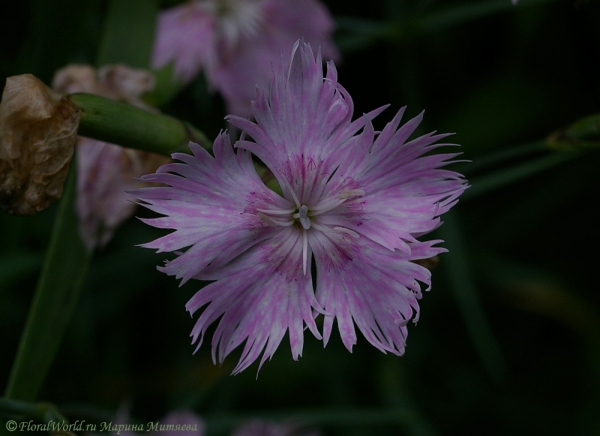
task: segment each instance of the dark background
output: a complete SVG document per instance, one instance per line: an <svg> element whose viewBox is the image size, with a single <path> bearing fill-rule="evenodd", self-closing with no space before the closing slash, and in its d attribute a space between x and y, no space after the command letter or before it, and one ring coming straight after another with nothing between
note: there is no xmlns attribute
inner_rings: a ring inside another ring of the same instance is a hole
<svg viewBox="0 0 600 436"><path fill-rule="evenodd" d="M173 409L190 408L208 420L210 434L224 434L246 417L254 416L312 424L327 435L395 434L576 435L600 434L600 295L598 291L598 217L600 153L593 147L572 152L564 162L540 170L535 166L550 154L569 152L542 150L479 167L475 165L505 150L520 150L583 117L600 112L600 4L595 1L523 1L513 7L509 1L341 1L325 1L339 25L335 37L344 58L338 65L340 82L354 98L356 116L388 103L392 104L375 126L380 128L405 104L411 117L426 109L421 131L457 132L453 139L472 163L459 166L474 186L432 238L444 238L451 253L441 255L431 291L422 298L419 326L411 325L405 357L382 355L361 337L350 355L335 333L326 349L308 333L302 359L292 362L287 341L256 377L256 364L236 377L229 375L238 358L236 352L221 366L212 365L208 343L195 355L188 336L194 323L183 307L200 286L196 281L179 288L177 282L155 270L165 256L135 246L163 234L131 218L117 233L115 239L95 257L71 326L39 399L55 403L70 419L111 420L124 400L130 403L133 420L156 421ZM0 78L30 72L49 84L55 70L69 63L95 63L108 5L103 0L3 1L0 17ZM0 390L4 391L57 209L53 207L35 217L0 216ZM195 124L213 138L225 126L221 97L208 94L201 76L160 109ZM501 181L488 190L485 180L498 173ZM528 176L511 181L520 168L530 169ZM178 3L164 0L163 7Z"/></svg>

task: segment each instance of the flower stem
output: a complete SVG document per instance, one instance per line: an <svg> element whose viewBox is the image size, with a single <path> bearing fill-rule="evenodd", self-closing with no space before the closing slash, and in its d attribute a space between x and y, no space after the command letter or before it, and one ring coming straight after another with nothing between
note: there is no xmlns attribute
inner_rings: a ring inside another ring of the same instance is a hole
<svg viewBox="0 0 600 436"><path fill-rule="evenodd" d="M21 340L5 394L6 398L31 401L36 399L60 345L74 309L77 303L81 286L85 277L91 258L91 253L85 249L78 235L78 226L74 206L76 175L75 167L71 166L57 214L49 246Z"/></svg>
<svg viewBox="0 0 600 436"><path fill-rule="evenodd" d="M188 151L187 145L190 140L208 148L211 144L206 136L192 125L167 115L158 114L141 109L128 104L90 94L80 93L68 95L68 99L81 109L81 117L78 134L84 136L135 149L167 155L177 151Z"/></svg>
<svg viewBox="0 0 600 436"><path fill-rule="evenodd" d="M532 176L559 165L577 156L577 153L566 152L547 154L527 162L517 164L479 177L475 177L470 180L472 186L462 196L461 201L466 201L475 198L484 194L488 194L492 191L522 180L528 177Z"/></svg>

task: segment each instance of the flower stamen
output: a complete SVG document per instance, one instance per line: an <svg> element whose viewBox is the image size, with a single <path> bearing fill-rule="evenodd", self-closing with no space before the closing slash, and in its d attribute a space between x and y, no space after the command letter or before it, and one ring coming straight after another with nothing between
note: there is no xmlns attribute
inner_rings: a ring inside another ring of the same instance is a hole
<svg viewBox="0 0 600 436"><path fill-rule="evenodd" d="M262 220L270 226L273 227L280 226L284 226L284 227L293 225L295 221L291 220L283 221L279 219L272 217L271 217L266 214L262 212L258 211L257 216Z"/></svg>
<svg viewBox="0 0 600 436"><path fill-rule="evenodd" d="M299 212L293 215L293 218L298 219L305 230L308 230L311 226L311 221L309 217L308 216L308 208L306 205L302 205L299 209Z"/></svg>

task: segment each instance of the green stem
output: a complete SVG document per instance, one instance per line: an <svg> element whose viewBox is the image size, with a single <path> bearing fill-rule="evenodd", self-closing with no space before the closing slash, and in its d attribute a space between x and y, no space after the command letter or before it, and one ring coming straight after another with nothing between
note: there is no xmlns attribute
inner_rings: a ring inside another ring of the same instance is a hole
<svg viewBox="0 0 600 436"><path fill-rule="evenodd" d="M553 2L557 0L521 0L517 7L508 0L487 0L474 2L464 2L447 6L435 7L423 11L407 9L402 11L401 17L385 22L370 19L351 17L336 17L337 28L344 34L338 39L344 49L362 49L379 40L384 40L400 42L405 42L421 35L442 31L502 12L518 13L524 7ZM400 2L395 1L394 6Z"/></svg>
<svg viewBox="0 0 600 436"><path fill-rule="evenodd" d="M49 247L44 262L32 304L10 376L5 396L11 399L32 401L36 399L60 345L78 299L80 289L91 259L91 254L84 247L78 236L78 227L74 204L76 177L75 167L71 167L59 207Z"/></svg>
<svg viewBox="0 0 600 436"><path fill-rule="evenodd" d="M486 0L488 1L469 2L465 2L461 4L438 8L428 14L418 21L415 27L417 33L426 33L434 31L440 31L448 28L453 27L501 12L507 12L518 13L523 7L552 2L557 0L521 0L517 6L513 5L510 1L502 0Z"/></svg>
<svg viewBox="0 0 600 436"><path fill-rule="evenodd" d="M527 162L516 165L482 176L470 180L472 186L461 196L461 201L469 200L516 182L539 173L563 163L577 156L577 153L569 152L558 152L539 157L532 162Z"/></svg>
<svg viewBox="0 0 600 436"><path fill-rule="evenodd" d="M203 133L187 123L172 117L147 111L128 104L101 97L96 95L80 93L68 95L68 99L81 110L81 117L78 134L84 136L131 148L167 155L177 151L186 151L188 142L193 141L207 148L212 144Z"/></svg>
<svg viewBox="0 0 600 436"><path fill-rule="evenodd" d="M514 147L504 148L482 156L479 156L470 161L453 166L453 170L463 174L468 177L478 173L489 172L489 170L514 160L521 159L535 155L548 152L550 148L544 140L531 143L523 144Z"/></svg>

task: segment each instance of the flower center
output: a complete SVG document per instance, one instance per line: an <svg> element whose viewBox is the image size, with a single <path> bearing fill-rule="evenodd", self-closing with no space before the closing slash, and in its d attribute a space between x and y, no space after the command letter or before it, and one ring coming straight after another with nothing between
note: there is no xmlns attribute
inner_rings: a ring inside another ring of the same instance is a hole
<svg viewBox="0 0 600 436"><path fill-rule="evenodd" d="M270 226L291 226L298 221L304 230L320 227L311 221L311 217L316 217L327 213L337 208L349 200L364 196L364 192L362 189L343 190L338 195L329 197L321 200L309 209L308 205L299 203L296 195L292 192L293 199L296 204L296 208L282 209L275 208L275 209L260 208L256 209L258 215L262 221Z"/></svg>
<svg viewBox="0 0 600 436"><path fill-rule="evenodd" d="M328 225L313 221L317 217L325 214L336 209L349 201L359 198L365 195L363 189L349 189L343 190L337 194L320 200L310 207L306 204L301 204L293 190L289 188L289 192L294 201L289 203L291 207L286 209L282 208L259 208L255 209L258 216L262 222L272 227L282 226L285 227L292 226L299 222L301 226L302 260L303 273L305 274L310 265L309 252L310 247L308 242L309 232L319 232L325 234L327 239L334 245L341 244L346 244L345 240L349 237L353 238L357 238L358 234L351 230L341 227L336 226L332 227Z"/></svg>
<svg viewBox="0 0 600 436"><path fill-rule="evenodd" d="M309 217L308 216L308 208L306 205L302 205L299 209L297 213L293 215L293 218L298 219L304 229L307 230L311 227L311 221Z"/></svg>

